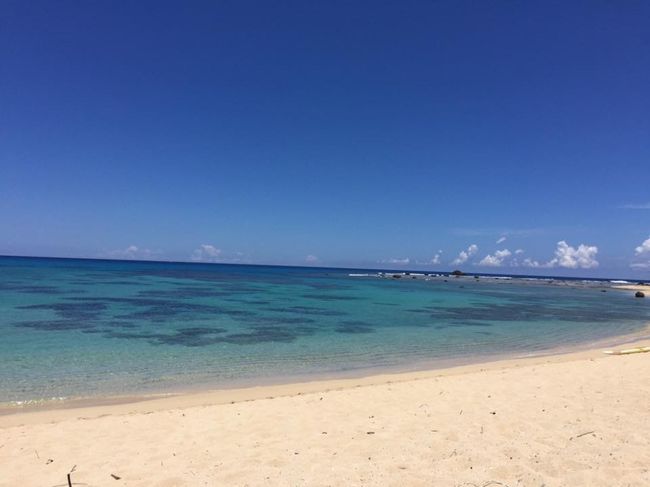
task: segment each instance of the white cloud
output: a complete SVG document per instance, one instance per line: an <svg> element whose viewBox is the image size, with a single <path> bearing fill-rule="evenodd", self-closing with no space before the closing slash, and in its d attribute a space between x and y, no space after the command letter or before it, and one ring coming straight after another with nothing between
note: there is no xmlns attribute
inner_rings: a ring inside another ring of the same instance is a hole
<svg viewBox="0 0 650 487"><path fill-rule="evenodd" d="M208 244L202 244L192 252L191 259L192 261L201 262L217 262L221 254L221 250L212 245Z"/></svg>
<svg viewBox="0 0 650 487"><path fill-rule="evenodd" d="M467 249L460 252L457 258L452 261L451 264L456 265L464 264L471 256L475 255L478 251L478 246L475 244L471 244Z"/></svg>
<svg viewBox="0 0 650 487"><path fill-rule="evenodd" d="M636 257L645 255L650 253L650 237L644 241L640 245L635 248L635 253ZM634 262L630 264L630 267L634 269L646 269L650 268L650 261L643 262Z"/></svg>
<svg viewBox="0 0 650 487"><path fill-rule="evenodd" d="M137 246L133 245L131 245L122 251L114 251L115 253L120 254L120 253L125 257L134 258L140 250Z"/></svg>
<svg viewBox="0 0 650 487"><path fill-rule="evenodd" d="M635 250L635 255L639 256L646 253L650 253L650 237L644 241L641 245L636 247Z"/></svg>
<svg viewBox="0 0 650 487"><path fill-rule="evenodd" d="M649 203L633 204L625 204L620 206L620 208L627 209L633 209L650 210L650 201Z"/></svg>
<svg viewBox="0 0 650 487"><path fill-rule="evenodd" d="M501 236L496 242L497 245L503 243L505 240L506 242L507 237L505 236Z"/></svg>
<svg viewBox="0 0 650 487"><path fill-rule="evenodd" d="M498 267L502 266L504 259L512 255L511 251L507 249L497 250L494 254L490 255L490 254L486 255L477 265L483 266L487 266Z"/></svg>
<svg viewBox="0 0 650 487"><path fill-rule="evenodd" d="M103 256L116 259L141 260L146 260L154 258L162 253L159 251L153 251L149 249L144 248L140 248L135 245L129 245L127 248L110 251L102 255Z"/></svg>
<svg viewBox="0 0 650 487"><path fill-rule="evenodd" d="M314 255L310 254L305 257L305 262L308 263L312 264L317 263L320 261L318 257Z"/></svg>
<svg viewBox="0 0 650 487"><path fill-rule="evenodd" d="M461 251L456 259L455 259L450 263L453 265L459 265L464 263L468 260L469 256L468 255L465 251Z"/></svg>
<svg viewBox="0 0 650 487"><path fill-rule="evenodd" d="M379 263L388 264L400 264L404 265L410 263L410 258L392 258L388 259L379 261Z"/></svg>
<svg viewBox="0 0 650 487"><path fill-rule="evenodd" d="M596 259L596 255L598 251L598 247L580 244L577 249L568 245L565 241L560 241L557 245L554 258L548 263L551 268L556 266L574 269L579 268L585 269L598 267L599 263Z"/></svg>
<svg viewBox="0 0 650 487"><path fill-rule="evenodd" d="M537 268L541 267L545 267L545 265L541 264L537 261L530 258L526 258L522 263L523 266L528 267Z"/></svg>
<svg viewBox="0 0 650 487"><path fill-rule="evenodd" d="M555 257L547 262L540 262L531 258L527 258L522 261L522 265L526 267L537 268L548 268L561 267L573 269L581 268L584 269L595 268L599 266L599 262L595 259L598 252L598 247L581 244L576 248L570 246L564 241L558 241L555 253Z"/></svg>
<svg viewBox="0 0 650 487"><path fill-rule="evenodd" d="M514 257L512 259L509 263L509 266L514 267L518 267L522 265L526 265L525 260L522 262L519 260L519 256L524 253L524 249L516 249L513 253Z"/></svg>
<svg viewBox="0 0 650 487"><path fill-rule="evenodd" d="M442 263L441 256L443 252L442 250L438 250L431 259L422 261L418 260L413 261L417 265L429 266L432 265L438 265ZM383 262L388 262L386 261L380 261Z"/></svg>

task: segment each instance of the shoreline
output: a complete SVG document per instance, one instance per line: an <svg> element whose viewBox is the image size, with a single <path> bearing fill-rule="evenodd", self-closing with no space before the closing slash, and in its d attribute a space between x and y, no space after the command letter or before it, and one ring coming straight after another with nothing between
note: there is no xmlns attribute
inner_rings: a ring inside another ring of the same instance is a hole
<svg viewBox="0 0 650 487"><path fill-rule="evenodd" d="M650 353L608 356L599 347L565 354L515 359L430 371L217 392L161 398L135 403L23 413L0 417L0 481L1 485L42 486L65 485L68 474L73 485L112 485L119 487L222 485L250 486L265 485L407 485L412 486L528 485L609 487L613 485L650 486L649 450L646 431L650 416L650 383L643 378L650 376ZM649 339L623 345L650 345Z"/></svg>
<svg viewBox="0 0 650 487"><path fill-rule="evenodd" d="M627 284L623 285L612 285L612 289L623 291L641 291L650 294L650 285L642 284Z"/></svg>
<svg viewBox="0 0 650 487"><path fill-rule="evenodd" d="M439 362L437 367L431 365L404 370L356 371L349 375L330 377L296 377L292 380L241 386L191 389L180 391L135 395L89 397L54 400L24 405L0 404L0 429L15 425L68 420L82 414L87 418L115 415L146 413L175 409L239 403L279 397L291 397L322 392L338 391L355 388L423 380L439 377L447 377L487 371L502 370L544 364L569 362L587 358L592 359L606 356L603 352L605 348L630 348L650 345L650 323L643 330L632 334L612 337L569 347L559 347L538 353L500 358L480 357L484 360L467 363L449 363Z"/></svg>

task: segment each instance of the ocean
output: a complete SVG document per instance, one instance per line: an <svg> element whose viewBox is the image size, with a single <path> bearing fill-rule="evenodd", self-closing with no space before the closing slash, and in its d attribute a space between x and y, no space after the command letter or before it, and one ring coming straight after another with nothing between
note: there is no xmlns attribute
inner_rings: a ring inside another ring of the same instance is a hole
<svg viewBox="0 0 650 487"><path fill-rule="evenodd" d="M650 317L648 299L633 299L631 293L614 290L608 281L509 279L439 276L380 277L376 271L341 269L239 265L0 257L0 404L28 404L77 398L137 395L253 385L417 369L547 353L554 350L585 347L594 342L616 341L619 336L646 333Z"/></svg>

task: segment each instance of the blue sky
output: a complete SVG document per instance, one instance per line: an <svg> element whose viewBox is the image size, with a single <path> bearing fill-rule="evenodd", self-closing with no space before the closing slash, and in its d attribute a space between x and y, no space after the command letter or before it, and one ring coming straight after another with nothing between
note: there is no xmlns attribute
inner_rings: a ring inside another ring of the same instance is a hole
<svg viewBox="0 0 650 487"><path fill-rule="evenodd" d="M0 42L0 254L222 261L279 264L414 268L441 270L459 267L468 271L650 277L650 69L650 5L645 2L465 2L461 1L285 2L7 2L3 2Z"/></svg>

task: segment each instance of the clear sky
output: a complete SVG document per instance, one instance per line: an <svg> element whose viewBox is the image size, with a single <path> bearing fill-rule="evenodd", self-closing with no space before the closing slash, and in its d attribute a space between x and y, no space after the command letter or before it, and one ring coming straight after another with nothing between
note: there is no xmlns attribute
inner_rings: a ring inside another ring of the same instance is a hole
<svg viewBox="0 0 650 487"><path fill-rule="evenodd" d="M641 1L528 2L502 1L323 1L89 2L4 0L0 9L0 254L157 259L425 269L635 277L650 278L650 77L650 3Z"/></svg>

